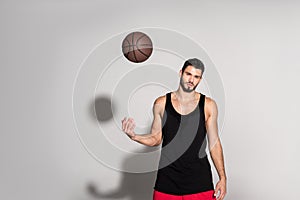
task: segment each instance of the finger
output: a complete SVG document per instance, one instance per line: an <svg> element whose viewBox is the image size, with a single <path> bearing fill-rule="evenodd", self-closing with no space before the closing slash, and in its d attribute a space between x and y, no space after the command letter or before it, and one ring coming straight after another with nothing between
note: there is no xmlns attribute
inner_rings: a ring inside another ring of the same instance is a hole
<svg viewBox="0 0 300 200"><path fill-rule="evenodd" d="M133 124L131 123L129 123L128 130L131 134L133 131Z"/></svg>
<svg viewBox="0 0 300 200"><path fill-rule="evenodd" d="M125 123L125 132L128 132L128 129L130 122L129 118L128 118Z"/></svg>
<svg viewBox="0 0 300 200"><path fill-rule="evenodd" d="M124 132L125 127L126 117L124 117L122 121L122 129Z"/></svg>
<svg viewBox="0 0 300 200"><path fill-rule="evenodd" d="M134 132L134 130L136 126L136 124L133 120L133 124L131 125L133 125L132 129Z"/></svg>
<svg viewBox="0 0 300 200"><path fill-rule="evenodd" d="M132 123L133 122L128 121L130 122L127 122L126 128L126 132L129 133L133 132L132 131L132 127L131 129Z"/></svg>
<svg viewBox="0 0 300 200"><path fill-rule="evenodd" d="M122 129L125 133L126 131L127 122L125 121L123 121L122 128Z"/></svg>
<svg viewBox="0 0 300 200"><path fill-rule="evenodd" d="M223 200L225 196L226 193L223 191L220 193L220 200Z"/></svg>
<svg viewBox="0 0 300 200"><path fill-rule="evenodd" d="M130 125L132 131L134 129L135 123L133 119L130 120Z"/></svg>
<svg viewBox="0 0 300 200"><path fill-rule="evenodd" d="M133 124L132 119L133 118L128 118L127 125L127 131L130 132L131 132L132 128L132 122Z"/></svg>
<svg viewBox="0 0 300 200"><path fill-rule="evenodd" d="M222 200L224 197L224 193L220 188L220 192L217 198L217 200Z"/></svg>
<svg viewBox="0 0 300 200"><path fill-rule="evenodd" d="M133 118L129 117L128 120L130 123L133 123Z"/></svg>
<svg viewBox="0 0 300 200"><path fill-rule="evenodd" d="M217 185L214 192L214 195L216 198L219 190L219 187Z"/></svg>
<svg viewBox="0 0 300 200"><path fill-rule="evenodd" d="M124 128L124 120L125 119L121 120L122 130L123 132Z"/></svg>
<svg viewBox="0 0 300 200"><path fill-rule="evenodd" d="M217 198L217 200L223 200L224 196L219 195Z"/></svg>
<svg viewBox="0 0 300 200"><path fill-rule="evenodd" d="M215 194L216 199L219 200L220 200L220 193L221 195L220 189L218 189Z"/></svg>

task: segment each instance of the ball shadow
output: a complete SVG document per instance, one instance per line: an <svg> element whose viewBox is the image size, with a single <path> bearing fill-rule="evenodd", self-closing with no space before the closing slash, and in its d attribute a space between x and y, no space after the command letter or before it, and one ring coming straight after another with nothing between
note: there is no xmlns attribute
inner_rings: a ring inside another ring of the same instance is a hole
<svg viewBox="0 0 300 200"><path fill-rule="evenodd" d="M112 119L113 115L112 110L112 106L114 106L109 96L98 96L91 102L90 107L90 116L94 119L98 120L98 122L106 122Z"/></svg>

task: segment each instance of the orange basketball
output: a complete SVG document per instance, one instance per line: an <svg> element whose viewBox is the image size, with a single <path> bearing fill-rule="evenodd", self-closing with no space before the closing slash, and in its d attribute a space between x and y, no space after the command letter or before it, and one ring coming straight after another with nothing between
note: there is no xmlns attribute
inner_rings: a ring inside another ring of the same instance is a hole
<svg viewBox="0 0 300 200"><path fill-rule="evenodd" d="M145 61L151 56L153 48L152 42L150 38L144 33L140 32L132 32L125 37L122 43L122 51L124 56L130 61L136 63L144 62Z"/></svg>

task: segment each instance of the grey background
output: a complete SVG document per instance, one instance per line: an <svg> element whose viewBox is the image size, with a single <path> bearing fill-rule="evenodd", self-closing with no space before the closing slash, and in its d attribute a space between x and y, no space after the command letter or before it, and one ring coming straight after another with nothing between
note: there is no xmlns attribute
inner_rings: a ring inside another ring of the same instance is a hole
<svg viewBox="0 0 300 200"><path fill-rule="evenodd" d="M151 188L156 174L129 174L113 170L101 164L88 154L77 137L72 115L72 89L78 68L87 55L96 45L115 34L139 27L161 27L178 31L192 38L203 47L214 62L223 80L226 96L226 107L225 122L222 133L228 179L228 194L226 199L290 199L299 197L298 185L300 161L297 155L299 139L297 126L300 96L297 92L299 68L298 53L300 49L299 3L295 1L179 1L119 1L66 1L0 1L1 87L1 132L0 199L7 199L132 199L151 199ZM99 193L109 193L107 198Z"/></svg>

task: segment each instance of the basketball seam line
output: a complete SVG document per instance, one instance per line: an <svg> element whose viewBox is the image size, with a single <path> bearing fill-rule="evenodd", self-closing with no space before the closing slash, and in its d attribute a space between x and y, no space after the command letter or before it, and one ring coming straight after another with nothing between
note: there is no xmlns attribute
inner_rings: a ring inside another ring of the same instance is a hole
<svg viewBox="0 0 300 200"><path fill-rule="evenodd" d="M132 51L136 62L138 62L137 58L136 57L134 48L133 47L133 51ZM132 34L132 44L134 44L134 31Z"/></svg>

